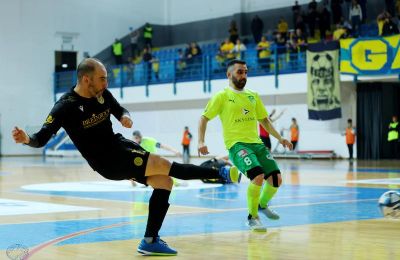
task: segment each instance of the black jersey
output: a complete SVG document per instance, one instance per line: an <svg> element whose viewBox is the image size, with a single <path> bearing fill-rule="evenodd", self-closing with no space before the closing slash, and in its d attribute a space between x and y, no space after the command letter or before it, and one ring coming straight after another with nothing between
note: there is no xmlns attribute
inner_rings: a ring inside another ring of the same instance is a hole
<svg viewBox="0 0 400 260"><path fill-rule="evenodd" d="M43 147L55 133L62 127L67 133L79 151L93 169L100 172L111 169L121 162L121 159L126 157L127 150L127 146L131 141L124 138L119 134L114 134L110 118L111 114L118 120L125 114L129 115L128 111L120 105L108 90L104 91L102 97L98 98L85 98L77 94L72 88L69 92L65 93L55 104L42 127L39 131L30 137L31 139L29 145L33 147Z"/></svg>

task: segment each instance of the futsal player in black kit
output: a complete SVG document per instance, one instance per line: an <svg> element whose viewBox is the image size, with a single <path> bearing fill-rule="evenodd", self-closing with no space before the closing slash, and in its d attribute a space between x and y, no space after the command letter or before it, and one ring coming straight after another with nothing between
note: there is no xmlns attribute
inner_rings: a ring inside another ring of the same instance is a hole
<svg viewBox="0 0 400 260"><path fill-rule="evenodd" d="M239 175L238 170L234 167L225 167L219 170L187 164L173 163L157 155L148 153L136 143L125 138L121 135L113 132L110 116L117 118L124 127L132 128L132 121L128 111L121 106L107 89L107 72L104 66L99 60L92 58L87 58L80 63L77 69L77 85L59 99L55 104L42 127L38 132L30 136L22 129L15 127L11 133L16 143L21 143L34 147L43 147L59 129L63 127L79 151L93 169L107 179L114 180L133 180L153 187L154 189L149 201L149 212L145 234L137 249L139 253L146 255L176 255L177 251L166 244L158 235L169 207L169 198L173 184L172 177L185 180L192 179L213 179L223 177L228 181L237 182Z"/></svg>

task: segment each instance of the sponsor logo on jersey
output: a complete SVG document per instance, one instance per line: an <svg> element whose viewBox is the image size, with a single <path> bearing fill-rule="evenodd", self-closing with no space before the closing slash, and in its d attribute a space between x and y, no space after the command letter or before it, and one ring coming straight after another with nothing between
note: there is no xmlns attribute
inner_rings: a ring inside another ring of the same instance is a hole
<svg viewBox="0 0 400 260"><path fill-rule="evenodd" d="M110 109L108 109L98 114L92 114L92 117L91 117L87 119L82 121L82 124L84 128L89 128L94 126L102 122L108 118L110 114Z"/></svg>
<svg viewBox="0 0 400 260"><path fill-rule="evenodd" d="M83 112L84 111L83 106L82 104L80 107L79 105L79 109Z"/></svg>
<svg viewBox="0 0 400 260"><path fill-rule="evenodd" d="M244 158L242 157L246 157L248 154L248 152L244 149L243 149L238 152L238 156Z"/></svg>

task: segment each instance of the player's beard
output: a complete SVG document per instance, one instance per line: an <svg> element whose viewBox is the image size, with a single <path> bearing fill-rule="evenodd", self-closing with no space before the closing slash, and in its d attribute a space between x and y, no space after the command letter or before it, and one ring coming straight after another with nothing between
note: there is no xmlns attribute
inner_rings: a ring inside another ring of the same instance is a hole
<svg viewBox="0 0 400 260"><path fill-rule="evenodd" d="M103 93L103 90L98 91L97 92L95 87L94 84L90 83L89 84L89 89L92 95L97 98L101 97Z"/></svg>
<svg viewBox="0 0 400 260"><path fill-rule="evenodd" d="M241 90L245 87L247 80L246 78L242 79L243 80L238 80L237 78L232 75L232 82L236 88L240 89Z"/></svg>

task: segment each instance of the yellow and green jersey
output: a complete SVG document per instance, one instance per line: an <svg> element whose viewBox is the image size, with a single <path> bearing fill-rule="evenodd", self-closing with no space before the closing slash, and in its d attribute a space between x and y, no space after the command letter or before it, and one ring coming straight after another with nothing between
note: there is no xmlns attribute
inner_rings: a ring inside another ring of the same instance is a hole
<svg viewBox="0 0 400 260"><path fill-rule="evenodd" d="M224 142L227 149L230 149L234 144L239 142L248 143L262 143L262 142L258 134L258 120L265 118L268 116L267 112L258 94L250 90L236 91L229 87L228 87L218 93L210 99L202 115L210 120L219 115L223 129Z"/></svg>
<svg viewBox="0 0 400 260"><path fill-rule="evenodd" d="M160 148L160 143L158 143L156 139L149 137L143 137L140 143L140 146L148 152L152 153L156 153L157 152L157 148Z"/></svg>

